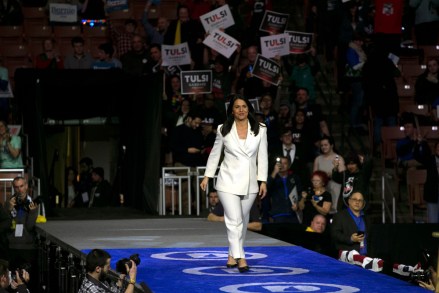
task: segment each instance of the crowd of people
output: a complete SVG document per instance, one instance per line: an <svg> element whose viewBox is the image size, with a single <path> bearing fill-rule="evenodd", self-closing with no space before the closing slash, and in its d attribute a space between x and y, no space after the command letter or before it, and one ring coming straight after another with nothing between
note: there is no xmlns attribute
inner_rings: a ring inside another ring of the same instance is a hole
<svg viewBox="0 0 439 293"><path fill-rule="evenodd" d="M335 60L332 72L336 79L338 93L349 100L347 110L351 132L364 134L368 120L363 109L370 109L373 128L372 150L380 150L382 125L403 125L406 137L397 143L398 167L404 172L411 168L427 168L426 198L430 223L437 223L439 212L437 178L438 146L432 151L422 135L417 132L418 124L415 115L399 117L399 100L395 80L398 69L388 56L399 44L402 32L376 21L376 8L371 1L306 1L305 29L316 36L310 52L273 58L283 67L281 81L288 81L288 98L279 99L280 88L252 74L256 59L261 52L259 38L270 34L258 29L265 10L273 9L272 1L249 1L251 14L244 14L240 1L179 1L175 19L170 20L162 16L155 20L149 18L153 2L147 0L141 20L127 19L122 27L116 27L108 20L109 38L97 47L97 56L93 57L86 49L86 40L80 36L71 38L72 53L61 57L52 38L42 41L42 53L34 57L34 67L40 69L118 69L133 77L163 75L161 166L192 167L206 166L205 177L201 184L201 190L210 190L208 220L225 222L229 243L229 256L226 267L237 267L241 273L249 270L243 247L246 230L261 231L264 224L280 223L301 224L311 233L330 233L338 259L375 271L381 271L386 261L367 255L370 225L366 220L370 199L369 182L372 172L372 155L354 151L344 154L339 152L318 99L315 75L324 70L317 57L323 54L328 64ZM111 185L104 177L104 169L93 165L91 158L82 158L79 172L73 167L66 168L62 207L99 207L114 205ZM241 42L229 59L202 43L206 36L198 16L228 4L236 23L223 31ZM438 59L430 59L425 72L417 79L414 103L432 105L431 123L437 123L436 107L439 102ZM416 42L420 45L437 44L439 18L430 15L424 1L410 1L409 5L416 12L415 23ZM11 197L5 204L7 227L23 233L22 241L33 228L24 217L34 224L38 205L31 202L21 213L16 201L21 197ZM20 136L9 136L6 122L0 121L0 168L23 167ZM180 71L184 70L212 70L212 92L208 94L182 94ZM187 41L191 54L191 63L180 67L162 67L161 45L178 45ZM14 268L26 262L33 262L32 253L35 248L31 243L15 243L16 236L10 239L1 238L11 253L2 257L9 259ZM108 270L110 255L97 249L87 257L89 277L97 279ZM96 0L88 0L77 7L82 18L105 19L104 4ZM2 25L20 24L20 6L9 0L9 15L0 14ZM23 177L14 180L16 193L27 197L27 182ZM421 268L415 266L393 265L394 272L413 272ZM220 165L220 171L215 186L211 181ZM83 282L83 293L92 282L89 278ZM128 274L135 279L135 264ZM8 270L7 264L2 268L0 262L0 274ZM185 195L184 205L192 205ZM399 3L395 3L394 11L399 11ZM126 292L131 292L133 286L126 286ZM395 16L401 21L403 14Z"/></svg>

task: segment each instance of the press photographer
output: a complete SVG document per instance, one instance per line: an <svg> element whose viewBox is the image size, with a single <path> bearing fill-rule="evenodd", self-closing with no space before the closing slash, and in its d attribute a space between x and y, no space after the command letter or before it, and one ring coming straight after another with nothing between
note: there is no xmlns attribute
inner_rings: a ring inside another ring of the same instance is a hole
<svg viewBox="0 0 439 293"><path fill-rule="evenodd" d="M137 274L137 264L131 259L123 262L125 269L125 273L122 273L117 280L111 280L110 275L110 267L111 257L109 253L100 249L94 249L89 252L86 258L86 266L87 274L82 283L78 293L110 292L116 293L133 293L135 289L136 278ZM127 264L129 260L131 265ZM129 280L125 280L127 276Z"/></svg>
<svg viewBox="0 0 439 293"><path fill-rule="evenodd" d="M425 264L422 266L426 268L425 269L415 272L410 273L410 280L411 282L419 284L419 286L434 292L437 285L437 274L436 270L437 266L437 258L432 256L428 251L423 251L423 260Z"/></svg>
<svg viewBox="0 0 439 293"><path fill-rule="evenodd" d="M34 202L28 192L28 183L26 179L22 177L16 177L12 182L15 194L5 202L5 208L11 218L12 222L11 228L8 235L9 247L8 256L9 254L10 267L14 270L21 268L26 264L30 264L30 270L29 272L31 276L39 276L36 270L38 257L37 244L35 240L35 226L38 213L38 203ZM37 289L38 281L36 277L30 279L28 286L31 292L38 292Z"/></svg>
<svg viewBox="0 0 439 293"><path fill-rule="evenodd" d="M9 271L9 264L6 260L0 259L0 293L8 293L12 292L17 293L29 293L25 284L25 280L29 281L29 273L24 270L22 272L14 271ZM8 291L7 288L11 288Z"/></svg>

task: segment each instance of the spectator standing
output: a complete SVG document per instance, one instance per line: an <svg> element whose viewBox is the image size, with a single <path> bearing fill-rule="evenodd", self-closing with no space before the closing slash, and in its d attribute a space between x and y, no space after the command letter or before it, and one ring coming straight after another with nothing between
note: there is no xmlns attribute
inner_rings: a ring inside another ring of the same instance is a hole
<svg viewBox="0 0 439 293"><path fill-rule="evenodd" d="M75 202L75 200L79 194L78 193L78 171L74 168L70 166L66 168L65 175L65 185L64 190L63 207L65 207L70 208L74 206Z"/></svg>
<svg viewBox="0 0 439 293"><path fill-rule="evenodd" d="M291 162L290 157L280 156L278 162L275 163L271 175L267 180L267 198L269 198L271 202L270 216L274 223L302 223L302 216L298 204L302 190L300 178L296 175L288 171Z"/></svg>
<svg viewBox="0 0 439 293"><path fill-rule="evenodd" d="M279 141L278 117L277 111L274 109L273 102L273 96L267 93L262 95L259 101L260 112L263 116L264 122L267 128L267 132L268 150L269 152L278 145Z"/></svg>
<svg viewBox="0 0 439 293"><path fill-rule="evenodd" d="M303 219L302 223L309 226L313 218L317 214L321 214L327 217L331 209L332 201L332 197L330 193L325 188L328 182L328 177L326 173L322 171L314 171L311 178L312 187L307 190L309 191L302 191L302 196L299 202L299 207L303 214Z"/></svg>
<svg viewBox="0 0 439 293"><path fill-rule="evenodd" d="M147 1L145 7L143 15L141 20L146 34L147 43L150 44L154 43L162 45L163 43L164 35L165 35L169 25L169 22L167 18L163 17L159 17L157 20L157 26L155 27L151 24L148 18L148 13L150 9L151 3L151 1Z"/></svg>
<svg viewBox="0 0 439 293"><path fill-rule="evenodd" d="M9 246L9 260L12 268L21 268L25 264L30 264L30 270L29 272L32 276L37 276L38 258L37 244L35 239L36 235L35 228L39 205L33 202L31 197L28 192L28 183L26 179L22 177L15 177L12 183L15 194L7 200L5 204L5 208L12 220L11 229L8 236ZM37 278L34 277L29 284L29 289L33 292L37 292Z"/></svg>
<svg viewBox="0 0 439 293"><path fill-rule="evenodd" d="M428 45L438 45L439 27L439 0L409 0L409 6L415 9L415 27L414 25L416 42L417 46Z"/></svg>
<svg viewBox="0 0 439 293"><path fill-rule="evenodd" d="M383 47L375 46L369 55L363 67L363 85L365 105L369 107L373 122L373 148L375 152L380 149L381 141L381 127L385 125L388 126L397 126L397 115L399 112L399 98L395 78L400 73L398 69L388 57L388 53Z"/></svg>
<svg viewBox="0 0 439 293"><path fill-rule="evenodd" d="M345 161L346 167L342 167L340 160L333 160L334 169L332 171L332 177L335 182L341 184L342 188L339 195L337 197L338 201L333 204L337 204L337 212L344 207L344 202L352 193L356 191L360 192L367 201L369 198L369 180L371 176L372 166L371 160L365 158L365 157L354 152L351 152L346 156Z"/></svg>
<svg viewBox="0 0 439 293"><path fill-rule="evenodd" d="M396 152L398 159L398 166L403 169L401 171L401 176L405 176L407 169L415 169L423 166L423 164L431 154L431 150L427 142L424 138L420 131L416 126L416 124L414 120L415 116L411 113L406 113L402 118L402 124L404 128L404 133L405 137L397 141L396 148Z"/></svg>
<svg viewBox="0 0 439 293"><path fill-rule="evenodd" d="M0 120L0 148L1 146L0 155L0 168L23 168L23 161L21 152L22 142L20 137L16 135L11 135L7 124L5 120Z"/></svg>
<svg viewBox="0 0 439 293"><path fill-rule="evenodd" d="M113 26L110 21L110 34L112 42L114 45L116 50L115 55L118 59L119 58L126 53L131 50L132 42L132 38L135 33L137 26L137 22L133 19L126 19L122 28Z"/></svg>
<svg viewBox="0 0 439 293"><path fill-rule="evenodd" d="M306 113L304 109L299 109L294 113L293 125L291 129L292 136L292 140L296 147L296 157L301 159L302 163L305 167L303 173L309 174L304 177L301 177L301 179L308 181L312 168L313 163L316 156L316 143L320 143L320 130L310 127L310 123L306 119Z"/></svg>
<svg viewBox="0 0 439 293"><path fill-rule="evenodd" d="M334 149L335 143L333 138L325 136L320 140L320 154L315 158L313 168L313 172L320 170L325 172L328 176L329 180L326 188L330 193L332 197L332 204L330 213L333 214L337 212L337 202L338 202L341 190L341 184L337 182L332 179L332 175L334 166L334 161L338 161L338 166L341 173L345 170L345 162L342 156L336 153Z"/></svg>
<svg viewBox="0 0 439 293"><path fill-rule="evenodd" d="M80 160L79 165L79 176L78 191L78 195L75 200L74 205L76 207L84 207L89 202L91 189L93 184L92 180L91 173L93 169L93 161L90 157L85 157Z"/></svg>
<svg viewBox="0 0 439 293"><path fill-rule="evenodd" d="M316 102L316 98L315 85L315 81L313 69L310 65L308 61L308 56L305 54L301 54L296 57L296 64L293 68L289 80L291 83L291 87L293 88L293 92L296 92L300 88L306 88L308 91L311 104Z"/></svg>
<svg viewBox="0 0 439 293"><path fill-rule="evenodd" d="M346 56L347 61L345 71L346 84L350 90L351 94L351 98L349 102L349 118L352 130L360 134L366 132L361 120L362 116L363 101L364 95L362 80L362 68L367 60L367 56L362 47L363 45L363 37L355 33L352 40L348 46Z"/></svg>
<svg viewBox="0 0 439 293"><path fill-rule="evenodd" d="M317 147L319 140L323 135L330 136L330 134L326 119L322 113L321 106L318 104L310 104L309 101L310 99L308 90L305 88L299 88L296 93L295 103L296 105L296 109L301 109L305 111L306 115L305 121L310 126L312 131L319 131L319 139L314 142Z"/></svg>
<svg viewBox="0 0 439 293"><path fill-rule="evenodd" d="M202 26L200 22L190 19L188 7L184 5L180 5L177 9L177 19L172 21L171 22L164 35L163 44L170 45L174 45L181 44L187 42L189 47L192 59L195 65L194 69L203 69L203 46L202 41L204 38L204 31Z"/></svg>
<svg viewBox="0 0 439 293"><path fill-rule="evenodd" d="M84 44L85 43L83 38L78 36L71 39L71 44L73 48L73 53L67 55L64 60L64 69L90 69L95 60L93 58L89 53L85 51Z"/></svg>
<svg viewBox="0 0 439 293"><path fill-rule="evenodd" d="M40 69L63 69L64 67L64 63L62 59L60 58L59 54L56 50L55 45L55 40L54 40L50 38L43 40L42 45L43 53L40 54L35 57L35 68Z"/></svg>
<svg viewBox="0 0 439 293"><path fill-rule="evenodd" d="M439 58L433 58L428 61L426 70L416 79L415 86L415 102L419 105L425 105L425 104L436 107L439 103L439 78L438 74L439 64ZM437 115L435 119L433 119L437 121Z"/></svg>
<svg viewBox="0 0 439 293"><path fill-rule="evenodd" d="M132 38L132 49L120 57L121 62L123 71L131 76L136 77L140 77L145 76L152 72L151 68L153 67L150 61L150 56L146 46L144 38L138 34L134 34Z"/></svg>
<svg viewBox="0 0 439 293"><path fill-rule="evenodd" d="M260 97L264 93L263 89L262 80L252 75L253 68L258 54L258 47L252 45L247 48L247 54L248 64L243 67L238 73L236 80L234 82L234 89L236 89L231 91L242 94L249 99Z"/></svg>
<svg viewBox="0 0 439 293"><path fill-rule="evenodd" d="M90 199L88 207L106 207L111 205L112 199L112 189L111 185L108 180L105 179L104 174L104 169L100 167L97 167L92 169L91 177L93 182L93 186L90 193Z"/></svg>
<svg viewBox="0 0 439 293"><path fill-rule="evenodd" d="M103 43L98 46L98 60L95 61L92 65L92 69L107 69L118 68L122 68L122 64L118 59L113 57L114 51L114 49L111 43Z"/></svg>

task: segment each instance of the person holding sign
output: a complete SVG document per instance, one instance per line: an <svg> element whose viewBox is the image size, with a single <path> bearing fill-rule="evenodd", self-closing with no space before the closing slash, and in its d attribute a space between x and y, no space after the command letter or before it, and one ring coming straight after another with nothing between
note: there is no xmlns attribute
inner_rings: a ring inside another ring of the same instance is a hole
<svg viewBox="0 0 439 293"><path fill-rule="evenodd" d="M211 178L215 176L220 159L224 155L219 171L215 187L224 208L224 217L229 245L229 255L227 263L228 268L238 267L240 273L250 270L245 259L245 255L243 246L245 239L247 226L249 221L249 212L258 194L262 199L266 196L267 190L266 184L268 173L267 130L264 124L257 121L254 115L255 111L248 99L239 95L233 95L230 100L230 105L227 110L227 118L224 124L218 126L215 144L209 156L204 177L200 185L201 189L205 191Z"/></svg>

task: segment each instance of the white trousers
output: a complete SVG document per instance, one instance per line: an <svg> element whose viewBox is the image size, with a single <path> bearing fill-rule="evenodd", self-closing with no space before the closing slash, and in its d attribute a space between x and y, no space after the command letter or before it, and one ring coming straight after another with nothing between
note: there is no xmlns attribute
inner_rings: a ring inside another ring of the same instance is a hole
<svg viewBox="0 0 439 293"><path fill-rule="evenodd" d="M229 254L234 258L245 258L244 247L243 249L249 218L249 214L254 201L258 193L255 193L243 196L219 191L216 192L224 209L224 219L227 231L227 235L229 244Z"/></svg>

